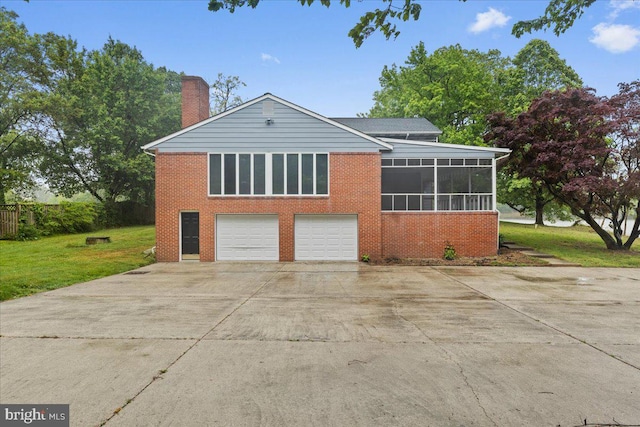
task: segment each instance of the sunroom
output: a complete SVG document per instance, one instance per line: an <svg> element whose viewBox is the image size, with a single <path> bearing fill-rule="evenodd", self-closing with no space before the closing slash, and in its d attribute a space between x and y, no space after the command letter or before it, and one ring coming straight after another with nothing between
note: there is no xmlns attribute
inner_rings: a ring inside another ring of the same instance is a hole
<svg viewBox="0 0 640 427"><path fill-rule="evenodd" d="M384 211L496 211L496 159L508 155L509 151L504 149L447 144L441 143L382 139L394 145L393 151L382 153L381 206Z"/></svg>

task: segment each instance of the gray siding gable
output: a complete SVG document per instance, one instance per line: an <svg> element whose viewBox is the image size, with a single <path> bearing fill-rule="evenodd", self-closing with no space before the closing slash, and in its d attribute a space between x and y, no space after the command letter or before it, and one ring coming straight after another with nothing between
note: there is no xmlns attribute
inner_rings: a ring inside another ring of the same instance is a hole
<svg viewBox="0 0 640 427"><path fill-rule="evenodd" d="M143 149L156 149L161 152L218 152L222 153L261 152L375 152L391 148L388 144L350 128L271 95L267 94L261 97L164 138L144 146ZM271 119L271 123L267 125L267 119Z"/></svg>
<svg viewBox="0 0 640 427"><path fill-rule="evenodd" d="M425 118L414 117L412 118L368 118L358 117L356 118L330 118L333 120L372 136L404 139L436 141L438 136L443 132Z"/></svg>

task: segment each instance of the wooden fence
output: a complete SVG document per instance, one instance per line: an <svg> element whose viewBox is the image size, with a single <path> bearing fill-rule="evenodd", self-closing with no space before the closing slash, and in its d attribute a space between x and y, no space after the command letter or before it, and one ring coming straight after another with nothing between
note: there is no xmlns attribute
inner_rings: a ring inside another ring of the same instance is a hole
<svg viewBox="0 0 640 427"><path fill-rule="evenodd" d="M13 238L18 234L20 225L21 216L27 225L36 225L37 218L34 210L34 206L38 206L36 211L43 213L37 217L46 217L50 210L60 210L64 208L60 205L54 204L0 204L0 239ZM121 226L136 225L149 225L155 223L155 205L146 206L127 201L117 203L114 207L114 217L120 221L116 224Z"/></svg>
<svg viewBox="0 0 640 427"><path fill-rule="evenodd" d="M0 239L14 236L18 234L20 223L20 218L23 214L28 225L35 225L35 215L29 204L5 204L0 206ZM52 204L50 205L42 205L45 213L51 209L59 210L61 206Z"/></svg>

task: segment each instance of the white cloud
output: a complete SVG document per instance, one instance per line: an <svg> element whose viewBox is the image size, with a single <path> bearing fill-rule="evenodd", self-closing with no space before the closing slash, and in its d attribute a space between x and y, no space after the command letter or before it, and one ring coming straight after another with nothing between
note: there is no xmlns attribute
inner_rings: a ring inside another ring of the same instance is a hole
<svg viewBox="0 0 640 427"><path fill-rule="evenodd" d="M280 60L276 57L266 53L261 53L261 58L263 62L273 62L277 64L280 64Z"/></svg>
<svg viewBox="0 0 640 427"><path fill-rule="evenodd" d="M632 49L640 43L640 30L631 26L627 25L601 23L592 28L594 35L589 40L597 46L606 50L612 53L623 53Z"/></svg>
<svg viewBox="0 0 640 427"><path fill-rule="evenodd" d="M636 9L640 9L640 1L636 0L610 0L610 7L614 9L609 16L612 20L613 19L617 18L620 13L621 12L626 10L635 8Z"/></svg>
<svg viewBox="0 0 640 427"><path fill-rule="evenodd" d="M473 24L469 26L468 30L473 33L478 33L486 31L492 28L499 27L504 27L511 18L500 11L490 7L488 12L478 13L476 16L476 20Z"/></svg>

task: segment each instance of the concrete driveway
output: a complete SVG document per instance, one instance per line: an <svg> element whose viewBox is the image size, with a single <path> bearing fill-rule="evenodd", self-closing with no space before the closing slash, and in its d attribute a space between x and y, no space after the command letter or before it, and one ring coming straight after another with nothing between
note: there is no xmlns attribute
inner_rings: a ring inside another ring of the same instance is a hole
<svg viewBox="0 0 640 427"><path fill-rule="evenodd" d="M0 304L0 403L69 403L72 425L140 426L283 425L558 426L609 424L640 424L640 269L421 267L387 267L348 263L211 263L156 264L139 270Z"/></svg>

